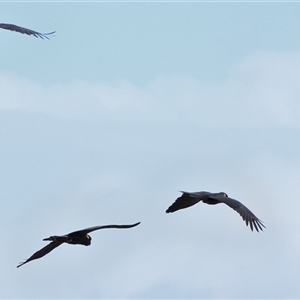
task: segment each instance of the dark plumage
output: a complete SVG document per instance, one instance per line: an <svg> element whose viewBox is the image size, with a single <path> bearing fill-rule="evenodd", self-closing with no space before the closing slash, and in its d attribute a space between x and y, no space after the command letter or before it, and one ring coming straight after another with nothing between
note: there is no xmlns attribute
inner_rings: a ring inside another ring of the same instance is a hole
<svg viewBox="0 0 300 300"><path fill-rule="evenodd" d="M16 25L10 24L0 23L0 28L4 29L18 32L23 34L32 35L35 37L45 39L43 38L49 39L48 35L55 33L55 31L48 33L40 33L33 30L21 27Z"/></svg>
<svg viewBox="0 0 300 300"><path fill-rule="evenodd" d="M47 241L52 241L48 245L36 252L24 262L20 263L17 267L19 267L35 259L41 258L50 252L57 247L64 243L73 244L79 244L89 246L91 243L92 238L87 234L96 230L110 228L131 228L136 226L140 224L140 222L130 225L112 225L96 226L77 231L65 235L59 236L51 236L42 240Z"/></svg>
<svg viewBox="0 0 300 300"><path fill-rule="evenodd" d="M258 233L260 228L262 231L264 226L261 220L260 220L244 205L240 202L234 199L229 198L227 194L223 192L217 193L203 192L205 191L199 192L194 192L192 193L181 191L183 193L182 196L178 197L174 203L166 210L166 213L175 212L175 211L189 207L201 201L204 203L212 205L220 203L224 203L233 209L240 214L243 219L248 227L248 223L252 231L254 227Z"/></svg>

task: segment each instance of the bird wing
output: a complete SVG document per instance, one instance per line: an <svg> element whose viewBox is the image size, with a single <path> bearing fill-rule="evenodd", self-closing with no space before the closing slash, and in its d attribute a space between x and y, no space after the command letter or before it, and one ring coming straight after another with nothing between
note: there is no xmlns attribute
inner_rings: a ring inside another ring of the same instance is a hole
<svg viewBox="0 0 300 300"><path fill-rule="evenodd" d="M51 34L55 33L55 31L48 33L40 33L30 29L25 28L12 24L8 24L0 23L0 28L4 29L18 32L23 34L32 35L38 38L38 37L44 39L44 38L49 39L47 35L51 35Z"/></svg>
<svg viewBox="0 0 300 300"><path fill-rule="evenodd" d="M189 207L201 201L201 198L200 198L196 196L190 194L192 193L189 193L181 191L183 194L175 200L175 201L166 211L166 213L175 212L175 211Z"/></svg>
<svg viewBox="0 0 300 300"><path fill-rule="evenodd" d="M240 202L236 200L222 195L220 195L213 197L216 199L223 203L224 203L239 213L242 218L246 223L247 227L249 223L252 232L254 227L258 233L260 228L260 230L264 230L263 229L262 227L266 228L265 227L261 220L256 217L247 207Z"/></svg>
<svg viewBox="0 0 300 300"><path fill-rule="evenodd" d="M84 235L96 230L112 228L116 228L121 229L131 228L136 226L140 224L140 222L137 223L128 225L109 225L97 226L91 227L81 230L76 231L68 234L68 236L70 236L74 234L82 234Z"/></svg>
<svg viewBox="0 0 300 300"><path fill-rule="evenodd" d="M54 249L62 244L64 242L54 241L53 241L41 249L36 252L30 257L25 261L21 263L17 266L17 268L35 259L36 259L40 258L44 256L50 252Z"/></svg>

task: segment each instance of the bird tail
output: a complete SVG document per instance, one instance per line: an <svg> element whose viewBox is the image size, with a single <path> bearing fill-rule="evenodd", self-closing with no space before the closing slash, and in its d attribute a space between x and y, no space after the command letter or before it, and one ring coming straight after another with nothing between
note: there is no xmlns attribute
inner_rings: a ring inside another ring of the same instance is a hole
<svg viewBox="0 0 300 300"><path fill-rule="evenodd" d="M53 241L57 239L59 237L57 236L51 236L48 238L44 238L43 241Z"/></svg>
<svg viewBox="0 0 300 300"><path fill-rule="evenodd" d="M66 236L51 236L48 238L44 238L43 241L53 241L64 242L69 238Z"/></svg>

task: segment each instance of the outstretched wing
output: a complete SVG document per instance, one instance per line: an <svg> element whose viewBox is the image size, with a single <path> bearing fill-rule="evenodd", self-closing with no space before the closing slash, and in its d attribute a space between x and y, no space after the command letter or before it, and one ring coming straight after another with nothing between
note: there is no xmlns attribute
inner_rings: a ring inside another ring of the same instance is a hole
<svg viewBox="0 0 300 300"><path fill-rule="evenodd" d="M175 211L189 207L201 201L201 198L199 198L195 196L193 196L189 193L181 191L183 193L182 196L178 197L175 201L166 211L166 213L175 212Z"/></svg>
<svg viewBox="0 0 300 300"><path fill-rule="evenodd" d="M68 236L70 236L74 234L76 235L79 234L85 235L93 231L102 229L115 228L122 229L131 228L136 226L140 224L140 222L137 223L128 225L109 225L97 226L91 227L81 230L73 232L68 234Z"/></svg>
<svg viewBox="0 0 300 300"><path fill-rule="evenodd" d="M239 213L242 218L246 223L247 227L249 224L252 231L254 227L258 233L260 228L261 232L265 227L261 220L256 217L247 207L240 202L234 199L220 195L219 195L214 197L221 202L226 204L237 212Z"/></svg>
<svg viewBox="0 0 300 300"><path fill-rule="evenodd" d="M4 29L18 32L23 34L32 35L35 37L45 39L43 38L49 39L48 36L56 32L55 31L48 33L40 33L33 30L21 27L16 25L10 24L0 23L0 28Z"/></svg>
<svg viewBox="0 0 300 300"><path fill-rule="evenodd" d="M33 260L40 258L44 256L63 243L64 242L53 241L38 251L36 252L30 257L25 261L21 263L17 266L17 268Z"/></svg>

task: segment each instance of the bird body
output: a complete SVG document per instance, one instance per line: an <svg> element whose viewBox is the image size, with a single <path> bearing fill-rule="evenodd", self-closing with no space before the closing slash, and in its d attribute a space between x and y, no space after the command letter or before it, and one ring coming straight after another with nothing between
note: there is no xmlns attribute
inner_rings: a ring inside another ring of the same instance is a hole
<svg viewBox="0 0 300 300"><path fill-rule="evenodd" d="M212 193L203 191L199 192L189 192L181 191L182 196L178 197L174 203L166 210L166 213L171 213L176 211L182 209L192 206L201 201L204 203L212 205L223 203L227 205L233 209L240 214L243 219L246 223L247 226L250 225L250 228L253 232L253 228L255 228L257 232L265 227L262 222L262 221L257 218L247 207L240 202L234 199L229 198L227 194L223 192L217 193Z"/></svg>
<svg viewBox="0 0 300 300"><path fill-rule="evenodd" d="M43 241L55 241L63 243L71 244L76 245L80 244L81 245L89 246L91 243L91 237L88 235L75 235L67 234L69 235L59 236L51 236L48 238L43 239Z"/></svg>
<svg viewBox="0 0 300 300"><path fill-rule="evenodd" d="M37 38L40 38L45 39L43 38L49 39L48 35L51 35L56 32L55 31L48 33L43 33L37 32L33 30L22 27L12 24L10 24L0 23L0 28L7 30L9 30L17 32L24 34L31 35Z"/></svg>
<svg viewBox="0 0 300 300"><path fill-rule="evenodd" d="M81 230L76 231L65 235L59 236L51 236L42 240L46 241L50 241L52 242L36 252L30 257L26 260L18 265L17 268L35 259L41 258L50 252L57 247L64 243L76 245L78 244L88 246L92 243L91 242L92 238L87 234L96 230L111 228L116 228L120 229L131 228L136 226L140 224L140 222L134 224L128 225L111 225L97 226L91 227Z"/></svg>

